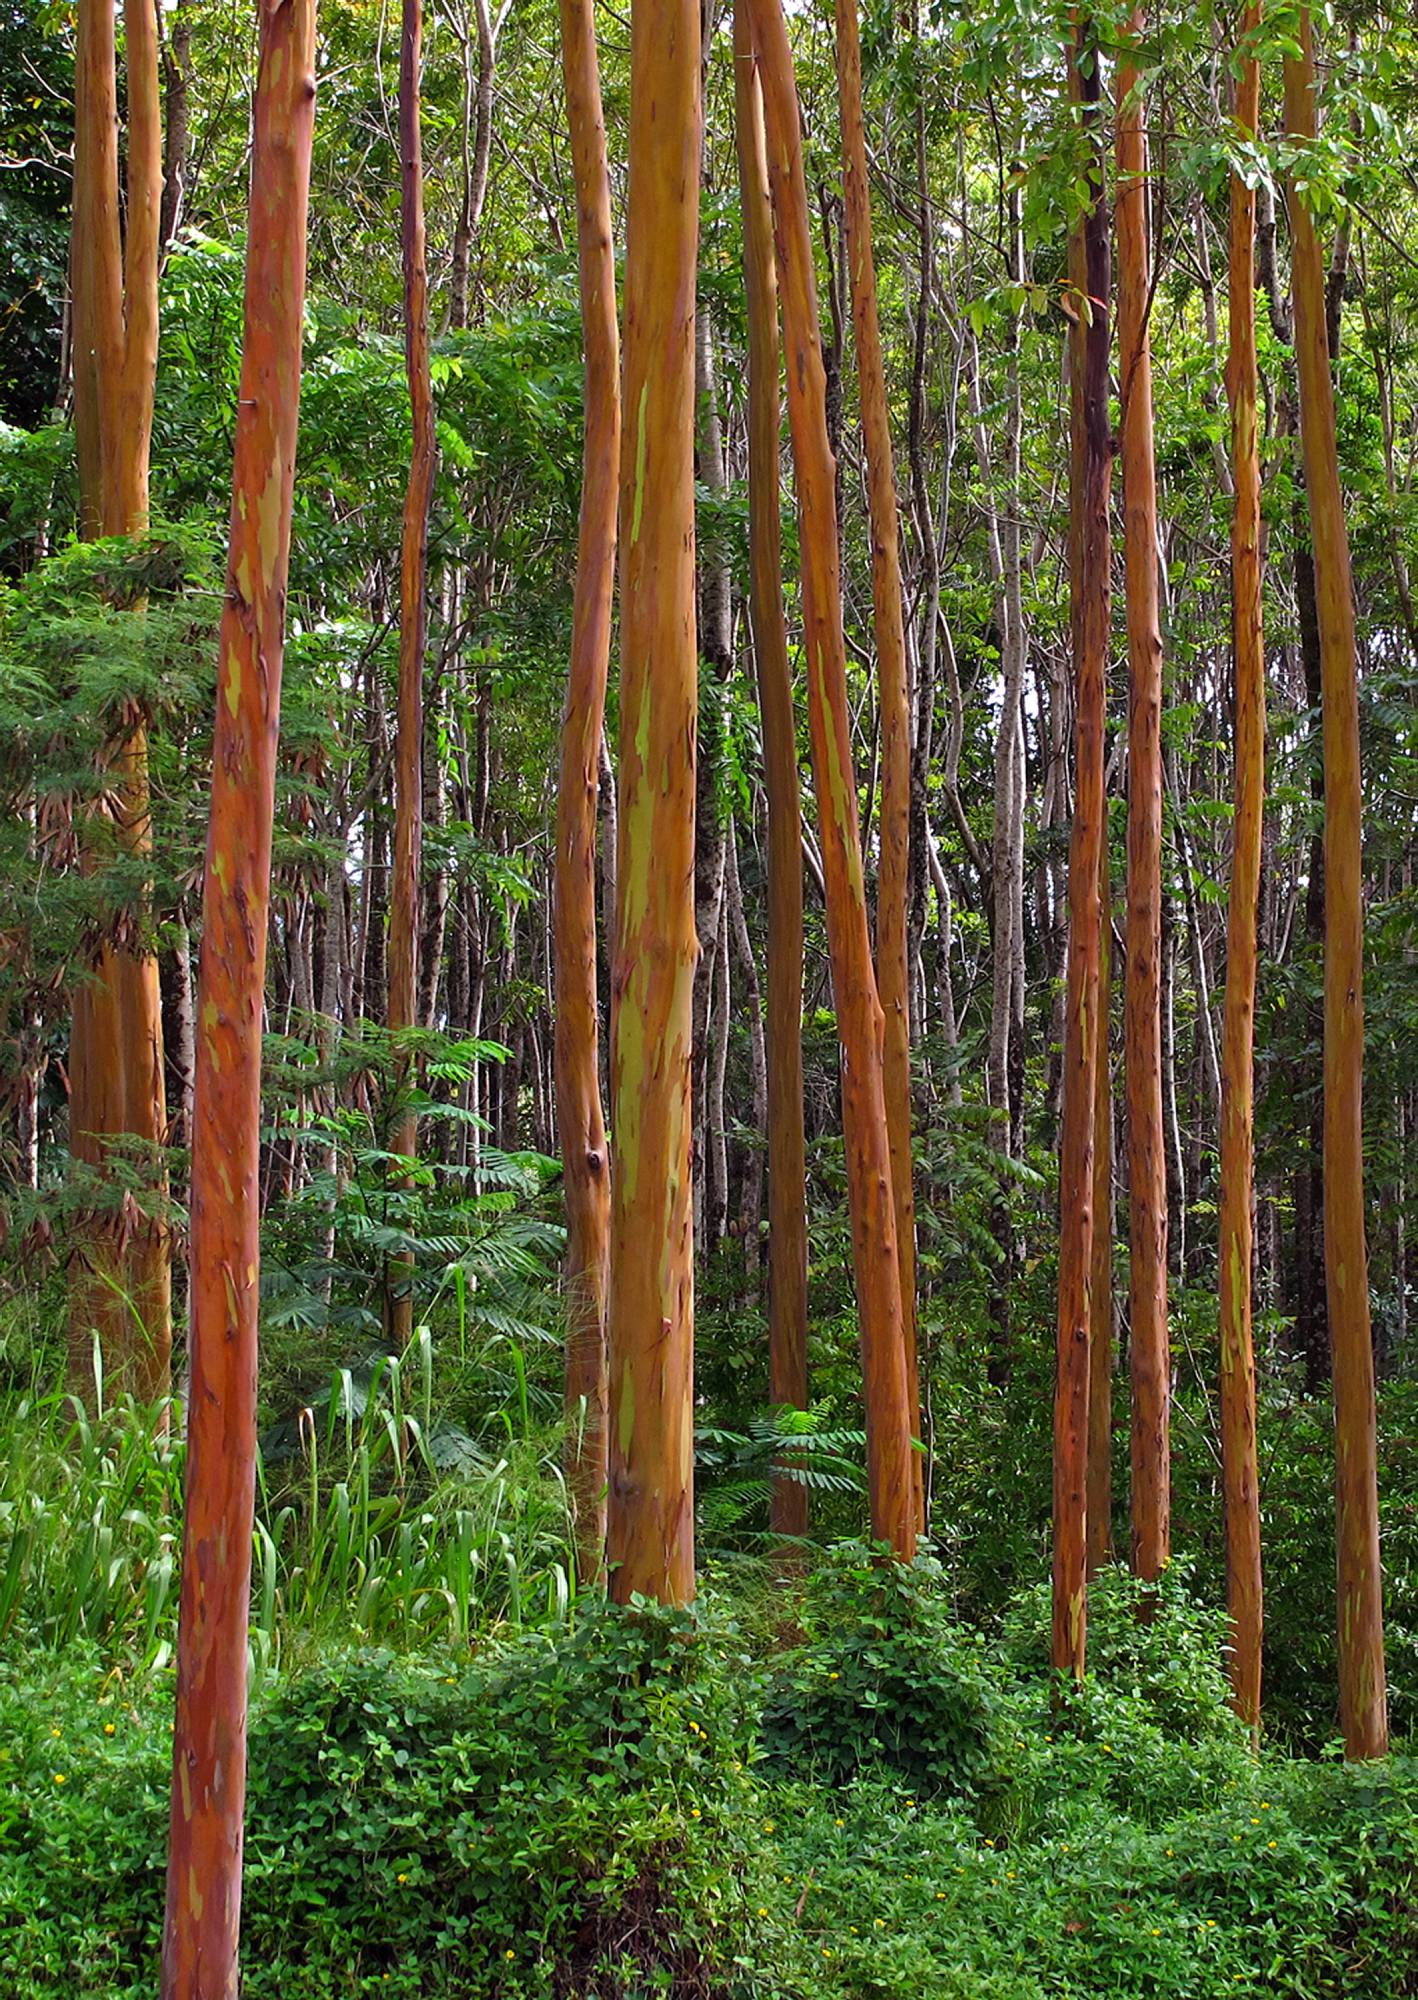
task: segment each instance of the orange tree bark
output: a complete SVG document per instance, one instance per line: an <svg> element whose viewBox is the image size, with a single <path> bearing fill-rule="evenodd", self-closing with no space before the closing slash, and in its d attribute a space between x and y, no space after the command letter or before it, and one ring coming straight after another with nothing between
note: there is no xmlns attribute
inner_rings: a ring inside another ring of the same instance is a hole
<svg viewBox="0 0 1418 2000"><path fill-rule="evenodd" d="M399 123L402 187L401 220L406 366L412 429L412 452L402 520L400 611L395 768L394 854L390 880L387 1026L397 1035L417 1025L423 794L423 669L427 635L427 541L436 459L436 436L432 397L421 130L422 0L402 0ZM413 1336L413 1257L403 1253L391 1260L386 1292L386 1328L400 1350ZM397 1110L389 1150L412 1162L417 1154L417 1121L410 1099L416 1071L406 1049L396 1053L394 1070Z"/></svg>
<svg viewBox="0 0 1418 2000"><path fill-rule="evenodd" d="M763 109L747 0L736 0L734 18L736 129L744 239L748 338L748 458L751 621L762 731L768 838L766 969L767 975L769 1242L769 1390L774 1407L807 1408L807 1239L802 1037L803 951L804 947L801 813L796 722L783 606L780 497L780 359L776 265ZM771 1484L770 1523L779 1535L802 1536L809 1525L807 1485L779 1472Z"/></svg>
<svg viewBox="0 0 1418 2000"><path fill-rule="evenodd" d="M810 731L826 892L828 935L841 1055L843 1119L865 1393L871 1533L907 1560L914 1554L917 1516L909 1397L884 1082L884 1023L871 952L850 734L835 497L835 465L827 425L826 391L796 88L790 44L780 0L749 0L761 82L782 301L790 428L798 487L802 591Z"/></svg>
<svg viewBox="0 0 1418 2000"><path fill-rule="evenodd" d="M1131 1379L1131 1533L1133 1569L1145 1580L1154 1580L1168 1559L1170 1534L1170 1365L1167 1312L1167 1218L1160 997L1162 802L1161 718L1162 670L1149 310L1147 143L1139 72L1125 52L1117 76L1116 161L1117 302L1127 639L1129 668L1127 873L1124 994L1126 1124L1128 1143ZM1143 12L1136 10L1127 28L1126 47L1132 49L1145 30Z"/></svg>
<svg viewBox="0 0 1418 2000"><path fill-rule="evenodd" d="M633 0L621 479L621 658L616 936L612 968L611 1087L614 1152L609 1337L610 1464L607 1551L613 1597L623 1603L636 1593L679 1604L693 1596L693 1246L690 1150L692 991L697 948L693 881L697 669L694 524L695 310L701 122L699 0Z"/></svg>
<svg viewBox="0 0 1418 2000"><path fill-rule="evenodd" d="M856 0L836 0L836 55L843 159L845 236L866 464L879 699L881 781L876 948L876 969L884 1022L884 1082L912 1437L920 1437L920 1411L916 1330L915 1215L912 1161L908 933L910 790L910 707L899 548L899 521L875 273L870 190L862 99L862 64ZM913 1451L912 1466L918 1529L923 1527L924 1488L922 1458Z"/></svg>
<svg viewBox="0 0 1418 2000"><path fill-rule="evenodd" d="M236 2000L246 1735L246 1654L254 1500L259 1246L260 1063L284 616L296 447L314 91L314 0L262 0L249 213L243 357L236 424L230 554L221 629L197 1012L191 1200L191 1381L166 1916L161 1989L164 2000Z"/></svg>
<svg viewBox="0 0 1418 2000"><path fill-rule="evenodd" d="M1230 182L1228 393L1231 407L1234 496L1231 535L1234 670L1235 792L1223 1029L1219 1212L1220 1401L1228 1608L1232 1630L1229 1669L1235 1708L1254 1734L1260 1726L1263 1616L1252 1295L1253 1137L1253 1057L1264 786L1265 704L1257 357L1255 323L1255 190L1234 170ZM1258 58L1244 47L1259 29L1260 0L1253 0L1244 17L1235 113L1237 138L1254 142L1259 128L1260 71Z"/></svg>
<svg viewBox="0 0 1418 2000"><path fill-rule="evenodd" d="M1096 1015L1093 1188L1089 1310L1090 1327L1087 1472L1086 1483L1086 1567L1090 1576L1111 1559L1112 1465L1113 1272L1112 1267L1112 1182L1113 1166L1110 1040L1112 940L1110 862L1105 798L1099 860L1099 994Z"/></svg>
<svg viewBox="0 0 1418 2000"><path fill-rule="evenodd" d="M1363 1202L1362 1117L1363 1023L1363 932L1360 757L1356 646L1349 550L1338 461L1334 401L1325 316L1325 265L1313 219L1292 178L1289 189L1295 343L1307 502L1310 516L1321 654L1325 816L1324 1137L1325 1183L1324 1250L1335 1403L1339 1692L1345 1752L1355 1759L1385 1754L1388 1737L1378 1513L1375 1390ZM1302 147L1314 143L1317 132L1312 23L1308 7L1299 19L1300 54L1285 63L1285 110L1288 135Z"/></svg>
<svg viewBox="0 0 1418 2000"><path fill-rule="evenodd" d="M162 190L162 142L156 13L152 0L128 0L125 9L127 100L127 241L120 232L115 31L113 9L84 0L77 13L74 212L71 256L74 309L75 428L79 462L81 531L87 535L140 535L148 526L149 465L158 333L159 214ZM80 1166L103 1178L118 1138L140 1141L151 1176L150 1200L105 1205L83 1218L76 1231L70 1286L70 1380L88 1401L96 1394L92 1340L98 1335L107 1385L151 1402L167 1392L171 1341L171 1248L166 1216L166 1178L159 1152L167 1137L158 964L147 938L146 896L105 923L75 996L69 1060L71 1151ZM145 715L132 703L121 706L104 764L104 794L94 810L108 821L113 842L143 867L152 848ZM93 849L80 827L81 851Z"/></svg>
<svg viewBox="0 0 1418 2000"><path fill-rule="evenodd" d="M1053 1466L1052 1664L1081 1679L1086 1651L1086 1530L1090 1365L1090 1273L1094 1219L1094 1124L1098 1042L1101 846L1104 836L1104 728L1110 612L1110 502L1112 450L1108 410L1111 262L1097 135L1101 105L1096 36L1087 20L1077 22L1069 50L1070 92L1079 104L1089 159L1090 206L1079 225L1082 252L1074 254L1082 294L1074 301L1072 385L1077 411L1073 458L1071 620L1075 657L1075 794L1068 877L1069 941L1065 1005L1060 1182L1060 1244Z"/></svg>
<svg viewBox="0 0 1418 2000"><path fill-rule="evenodd" d="M610 1243L611 1189L598 1066L596 856L599 750L604 716L613 601L620 441L619 363L611 203L592 0L560 0L562 63L576 185L580 299L585 354L583 471L569 675L562 725L557 806L553 930L556 1011L554 1033L556 1108L567 1214L565 1396L566 1433L565 1472L575 1514L578 1576L585 1583L599 1576L605 1552L607 1464L606 1320Z"/></svg>

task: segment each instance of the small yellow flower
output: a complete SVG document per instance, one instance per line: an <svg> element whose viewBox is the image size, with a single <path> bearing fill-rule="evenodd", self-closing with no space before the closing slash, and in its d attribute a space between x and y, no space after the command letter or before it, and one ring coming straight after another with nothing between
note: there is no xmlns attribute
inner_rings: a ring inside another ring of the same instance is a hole
<svg viewBox="0 0 1418 2000"><path fill-rule="evenodd" d="M986 1838L984 1845L988 1848L994 1849L995 1841L991 1838Z"/></svg>
<svg viewBox="0 0 1418 2000"><path fill-rule="evenodd" d="M53 1781L56 1786L61 1786L67 1782L67 1775L58 1771L53 1774Z"/></svg>
<svg viewBox="0 0 1418 2000"><path fill-rule="evenodd" d="M103 1728L105 1736L113 1736L116 1732L116 1724L109 1722L104 1724Z"/></svg>
<svg viewBox="0 0 1418 2000"><path fill-rule="evenodd" d="M1258 1817L1252 1816L1250 1824L1258 1826L1261 1823Z"/></svg>
<svg viewBox="0 0 1418 2000"><path fill-rule="evenodd" d="M515 1951L509 1948L505 1951L504 1956L506 1960L512 1960L515 1956Z"/></svg>
<svg viewBox="0 0 1418 2000"><path fill-rule="evenodd" d="M406 1873L400 1873L395 1877L398 1884L403 1885L407 1883L408 1877Z"/></svg>
<svg viewBox="0 0 1418 2000"><path fill-rule="evenodd" d="M1155 1937L1160 1937L1161 1933L1161 1929L1154 1928L1151 1934Z"/></svg>
<svg viewBox="0 0 1418 2000"><path fill-rule="evenodd" d="M58 1726L52 1726L50 1734L54 1738L58 1738L62 1736L62 1729Z"/></svg>
<svg viewBox="0 0 1418 2000"><path fill-rule="evenodd" d="M771 1821L764 1822L764 1832L770 1835L774 1833L776 1829L775 1823Z"/></svg>
<svg viewBox="0 0 1418 2000"><path fill-rule="evenodd" d="M760 1907L757 1914L761 1917L765 1917L768 1915L768 1911L766 1907Z"/></svg>
<svg viewBox="0 0 1418 2000"><path fill-rule="evenodd" d="M695 1807L691 1809L690 1816L696 1819L701 1818L701 1809Z"/></svg>
<svg viewBox="0 0 1418 2000"><path fill-rule="evenodd" d="M841 1817L834 1819L834 1826L840 1828L844 1825L844 1821Z"/></svg>
<svg viewBox="0 0 1418 2000"><path fill-rule="evenodd" d="M874 1920L874 1928L884 1928L884 1921L878 1918Z"/></svg>
<svg viewBox="0 0 1418 2000"><path fill-rule="evenodd" d="M1268 1849L1272 1850L1276 1848L1277 1844L1275 1840L1272 1840L1267 1843Z"/></svg>
<svg viewBox="0 0 1418 2000"><path fill-rule="evenodd" d="M946 1900L944 1892L937 1892L935 1900Z"/></svg>
<svg viewBox="0 0 1418 2000"><path fill-rule="evenodd" d="M839 1673L835 1671L829 1673L828 1677L830 1681L837 1681L840 1677Z"/></svg>
<svg viewBox="0 0 1418 2000"><path fill-rule="evenodd" d="M1263 1811L1271 1809L1270 1802L1262 1801L1259 1808Z"/></svg>

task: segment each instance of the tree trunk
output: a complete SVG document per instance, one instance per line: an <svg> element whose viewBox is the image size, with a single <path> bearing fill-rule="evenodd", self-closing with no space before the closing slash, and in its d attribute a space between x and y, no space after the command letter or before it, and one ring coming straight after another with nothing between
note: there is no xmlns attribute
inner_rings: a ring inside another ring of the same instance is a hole
<svg viewBox="0 0 1418 2000"><path fill-rule="evenodd" d="M866 467L880 727L881 780L875 969L884 1021L884 1089L890 1160L911 1437L920 1437L920 1403L916 1329L915 1210L913 1181L908 931L911 791L911 714L899 547L899 519L874 263L870 189L862 97L862 71L856 0L836 0L836 55L843 158L845 235ZM917 1529L924 1529L922 1461L912 1452Z"/></svg>
<svg viewBox="0 0 1418 2000"><path fill-rule="evenodd" d="M1300 417L1322 654L1325 793L1325 965L1324 1112L1326 1293L1332 1342L1336 1439L1337 1560L1340 1709L1346 1752L1352 1759L1384 1755L1388 1744L1377 1485L1375 1389L1363 1204L1362 1110L1363 1006L1362 800L1354 616L1347 532L1337 453L1334 395L1325 318L1324 264L1314 222L1292 178L1288 187ZM1303 149L1315 143L1317 129L1312 21L1307 7L1299 19L1300 54L1285 63L1285 108L1288 135Z"/></svg>
<svg viewBox="0 0 1418 2000"><path fill-rule="evenodd" d="M85 0L77 24L75 182L72 250L75 348L75 430L79 462L81 529L87 535L137 535L147 529L150 449L158 335L158 273L162 152L157 23L153 0L126 0L127 140L126 242L120 245L115 30L112 8ZM148 1196L136 1212L130 1198L107 1200L79 1223L70 1269L70 1382L75 1394L95 1400L94 1341L98 1340L106 1386L154 1402L168 1390L171 1339L171 1254L163 1148L167 1139L159 966L147 936L150 900L144 887L129 908L113 912L94 948L87 979L75 997L69 1062L71 1150L76 1163L104 1182L114 1140L140 1141L149 1178ZM151 847L146 717L138 704L122 703L105 761L106 795L98 809L111 819L116 841L146 875Z"/></svg>
<svg viewBox="0 0 1418 2000"><path fill-rule="evenodd" d="M399 123L402 187L401 217L406 369L410 401L412 449L402 522L398 682L395 754L395 828L389 903L388 1026L395 1038L418 1026L421 855L423 826L423 687L427 626L427 542L437 448L432 398L420 103L422 56L422 0L402 0ZM413 1334L414 1258L402 1252L390 1260L385 1306L386 1329L397 1352L408 1346ZM417 1155L417 1122L411 1099L417 1068L406 1047L395 1054L396 1115L388 1150L412 1163Z"/></svg>
<svg viewBox="0 0 1418 2000"><path fill-rule="evenodd" d="M1108 416L1110 256L1101 160L1096 154L1090 172L1092 204L1076 235L1071 258L1076 294L1073 332L1070 568L1071 624L1075 656L1075 799L1068 874L1069 936L1063 1056L1063 1107L1060 1152L1060 1246L1053 1468L1052 1663L1056 1670L1082 1678L1086 1645L1086 1520L1090 1367L1090 1276L1093 1230L1094 1134L1101 927L1099 885L1104 823L1104 732L1110 612L1110 501L1112 446ZM1102 111L1097 38L1090 21L1077 22L1069 54L1070 89L1082 106L1086 132L1096 148Z"/></svg>
<svg viewBox="0 0 1418 2000"><path fill-rule="evenodd" d="M231 2000L237 1991L246 1733L246 1656L255 1482L259 1224L258 1186L261 1038L284 618L299 394L307 213L314 110L315 11L311 0L263 0L249 210L244 353L236 425L230 555L221 630L199 984L192 1187L191 1385L166 1916L161 1987L163 2000Z"/></svg>
<svg viewBox="0 0 1418 2000"><path fill-rule="evenodd" d="M693 1595L693 1254L690 1144L692 996L695 963L694 824L697 669L694 541L695 305L701 127L699 0L633 0L624 363L625 428L621 458L621 648L618 895L611 1028L611 1087L614 1154L609 1332L611 1434L607 1550L613 1597L625 1603L636 1593L679 1604Z"/></svg>
<svg viewBox="0 0 1418 2000"><path fill-rule="evenodd" d="M611 203L592 0L561 0L562 63L576 184L580 298L585 353L583 474L569 676L563 719L557 804L554 914L556 1115L567 1214L565 1396L565 1473L574 1511L579 1581L589 1583L602 1572L606 1526L607 1436L606 1320L611 1208L610 1176L599 1073L596 894L597 812L614 588L620 436L619 364Z"/></svg>
<svg viewBox="0 0 1418 2000"><path fill-rule="evenodd" d="M884 1082L884 1022L871 955L846 678L833 459L793 61L781 0L748 0L762 89L783 315L790 427L797 478L810 730L826 890L827 926L842 1064L843 1121L865 1390L871 1533L907 1560L915 1553L917 1515L911 1425Z"/></svg>
<svg viewBox="0 0 1418 2000"><path fill-rule="evenodd" d="M780 495L780 419L778 287L762 96L747 0L735 0L734 25L736 116L748 322L748 456L751 624L763 742L763 770L768 822L766 956L769 1242L769 1396L774 1407L807 1408L807 1239L802 1034L803 958L803 879L797 732L783 606ZM770 1525L778 1535L800 1537L808 1531L808 1488L779 1470L772 1481Z"/></svg>
<svg viewBox="0 0 1418 2000"><path fill-rule="evenodd" d="M1264 789L1265 705L1258 394L1255 322L1255 191L1233 170L1230 185L1229 328L1227 387L1231 404L1233 509L1231 538L1234 668L1235 793L1223 1030L1219 1192L1220 1392L1228 1609L1231 1622L1230 1678L1235 1709L1257 1738L1261 1706L1263 1610L1252 1292L1254 1191L1253 1104L1254 1022ZM1259 130L1260 74L1258 60L1246 47L1260 28L1260 0L1251 0L1242 25L1242 59L1235 105L1237 137L1254 144Z"/></svg>
<svg viewBox="0 0 1418 2000"><path fill-rule="evenodd" d="M1112 940L1111 927L1111 875L1105 799L1099 882L1100 910L1099 992L1096 1020L1092 1242L1090 1262L1090 1345L1086 1538L1087 1570L1090 1577L1112 1558L1112 1457L1114 1314L1113 1277L1113 1119L1110 1050Z"/></svg>
<svg viewBox="0 0 1418 2000"><path fill-rule="evenodd" d="M1117 296L1125 573L1129 682L1126 955L1124 1004L1129 1206L1129 1311L1132 1390L1131 1511L1132 1564L1137 1575L1151 1582L1168 1560L1170 1537L1170 1362L1167 1307L1167 1211L1160 1010L1162 798L1161 720L1162 664L1149 317L1148 165L1140 73L1125 54L1117 76ZM1135 48L1146 28L1140 7L1128 23L1127 45Z"/></svg>

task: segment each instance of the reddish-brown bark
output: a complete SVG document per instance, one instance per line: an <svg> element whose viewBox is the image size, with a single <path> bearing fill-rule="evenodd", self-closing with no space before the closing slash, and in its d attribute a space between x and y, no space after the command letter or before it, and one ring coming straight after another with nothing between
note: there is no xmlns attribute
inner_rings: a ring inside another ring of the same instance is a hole
<svg viewBox="0 0 1418 2000"><path fill-rule="evenodd" d="M1111 1559L1112 1471L1113 1268L1112 1201L1113 1152L1110 1041L1112 940L1110 864L1105 800L1099 881L1100 909L1099 992L1096 1020L1092 1234L1089 1307L1090 1333L1086 1539L1087 1571L1090 1576Z"/></svg>
<svg viewBox="0 0 1418 2000"><path fill-rule="evenodd" d="M77 15L75 182L71 263L74 302L75 431L79 465L81 531L90 536L142 534L148 523L149 464L158 333L159 216L162 190L162 142L156 14L152 0L126 0L127 162L126 241L120 235L115 31L113 9L84 0ZM149 1162L151 1198L140 1206L107 1204L79 1222L70 1268L70 1383L88 1401L96 1394L93 1345L99 1339L106 1395L124 1389L149 1402L167 1391L171 1340L171 1256L161 1149L167 1137L158 963L146 936L148 915L141 895L135 907L117 912L97 938L75 995L69 1059L71 1152L80 1166L103 1178L115 1140L139 1141ZM119 713L104 761L105 792L91 811L107 818L114 841L143 865L151 851L146 719L132 704Z"/></svg>
<svg viewBox="0 0 1418 2000"><path fill-rule="evenodd" d="M911 1434L920 1437L920 1409L916 1330L915 1211L912 1157L908 937L911 730L908 674L899 549L899 522L884 362L880 333L862 90L862 67L856 0L836 0L836 52L844 180L844 225L866 468L879 700L881 791L878 821L879 857L875 963L884 1023L884 1088L890 1152ZM921 1455L913 1452L912 1465L918 1528L924 1528L924 1485Z"/></svg>
<svg viewBox="0 0 1418 2000"><path fill-rule="evenodd" d="M1295 345L1306 490L1314 563L1322 678L1325 931L1324 1006L1324 1253L1335 1407L1339 1690L1345 1750L1352 1759L1383 1755L1388 1743L1377 1481L1375 1388L1364 1214L1362 1127L1363 999L1362 801L1355 628L1349 549L1337 452L1334 394L1326 324L1324 259L1312 216L1292 180L1289 188ZM1287 133L1300 146L1314 144L1317 132L1312 20L1306 7L1299 14L1300 55L1284 64Z"/></svg>
<svg viewBox="0 0 1418 2000"><path fill-rule="evenodd" d="M848 710L835 495L835 463L828 433L826 387L792 51L780 0L749 0L762 92L782 305L790 426L798 491L805 649L808 669L809 721L826 893L828 935L841 1055L843 1120L865 1392L869 1491L872 1533L907 1560L914 1554L917 1517L911 1424L884 1081L884 1020L872 961Z"/></svg>
<svg viewBox="0 0 1418 2000"><path fill-rule="evenodd" d="M1071 621L1075 654L1075 794L1068 877L1069 941L1065 1005L1060 1173L1060 1245L1053 1459L1052 1663L1057 1670L1082 1677L1086 1652L1087 1498L1090 1364L1090 1280L1094 1219L1094 1128L1098 1041L1101 846L1104 838L1104 729L1110 612L1110 503L1112 447L1108 413L1111 268L1101 163L1095 149L1090 157L1091 206L1080 224L1081 246L1074 259L1082 294L1075 300L1073 382L1077 447L1073 453ZM1083 128L1091 149L1096 147L1101 95L1096 38L1088 21L1077 23L1069 52L1070 90L1082 108Z"/></svg>
<svg viewBox="0 0 1418 2000"><path fill-rule="evenodd" d="M1255 318L1255 190L1235 171L1230 182L1228 391L1231 409L1234 496L1231 535L1234 671L1235 791L1223 1028L1219 1198L1220 1400L1228 1607L1231 1624L1230 1678L1236 1710L1254 1733L1260 1727L1263 1609L1252 1296L1253 1210L1253 1055L1264 792L1265 701L1258 394ZM1237 138L1254 141L1259 129L1260 71L1257 57L1243 52L1235 109ZM1259 27L1260 0L1252 0L1242 23L1243 48Z"/></svg>
<svg viewBox="0 0 1418 2000"><path fill-rule="evenodd" d="M427 636L427 541L436 459L436 435L432 396L421 129L422 0L402 0L399 129L401 165L401 222L406 370L410 402L412 446L402 525L395 777L394 853L390 879L387 1022L396 1035L417 1026L424 756L423 670ZM413 1258L402 1254L390 1260L386 1289L387 1332L401 1351L413 1333ZM409 1100L415 1070L405 1050L394 1066L399 1106L388 1149L412 1162L417 1152L417 1118Z"/></svg>
<svg viewBox="0 0 1418 2000"><path fill-rule="evenodd" d="M693 1595L693 1245L690 1152L692 992L697 949L694 902L695 751L697 684L694 509L695 313L701 120L699 0L633 0L621 479L621 681L616 932L612 976L611 1061L613 1160L609 1363L610 1455L607 1551L613 1596L622 1603L637 1593L680 1604Z"/></svg>
<svg viewBox="0 0 1418 2000"><path fill-rule="evenodd" d="M780 362L776 265L762 100L746 0L736 0L734 15L736 125L744 238L748 339L748 457L751 619L763 742L763 769L768 821L767 940L767 1068L769 1208L769 1394L774 1406L807 1407L807 1239L802 1037L803 909L800 785L792 681L783 608L780 497ZM778 1474L772 1483L770 1524L779 1535L802 1536L808 1525L808 1489L801 1481Z"/></svg>
<svg viewBox="0 0 1418 2000"><path fill-rule="evenodd" d="M220 642L198 998L191 1211L191 1381L166 1916L161 1987L164 2000L236 2000L245 1770L246 1658L254 1500L259 1258L260 1065L285 599L296 448L314 92L314 0L261 0L245 298L245 336L236 425L230 552Z"/></svg>
<svg viewBox="0 0 1418 2000"><path fill-rule="evenodd" d="M553 933L556 1008L554 1038L557 1119L567 1214L565 1395L567 1483L575 1513L578 1574L584 1583L599 1575L604 1557L608 1465L606 1320L610 1246L611 1186L598 1065L596 853L599 768L612 622L620 445L619 358L611 204L592 0L561 0L562 63L576 188L580 299L585 357L583 469L569 675L562 727L557 809Z"/></svg>
<svg viewBox="0 0 1418 2000"><path fill-rule="evenodd" d="M1125 1079L1129 1206L1129 1347L1131 1362L1131 1536L1133 1569L1145 1580L1154 1580L1168 1559L1170 1536L1170 1363L1167 1310L1167 1212L1161 1035L1162 661L1150 335L1147 145L1140 75L1125 53L1117 75L1116 159L1117 304L1123 528L1129 680L1126 959L1124 978ZM1134 11L1125 38L1130 50L1144 32L1144 12Z"/></svg>

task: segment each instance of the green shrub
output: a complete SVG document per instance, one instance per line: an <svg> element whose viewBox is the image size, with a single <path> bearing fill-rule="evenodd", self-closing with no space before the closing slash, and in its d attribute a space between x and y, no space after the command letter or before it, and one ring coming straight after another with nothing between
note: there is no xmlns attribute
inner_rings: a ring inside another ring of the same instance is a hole
<svg viewBox="0 0 1418 2000"><path fill-rule="evenodd" d="M863 1543L846 1543L829 1554L808 1584L801 1612L803 1643L785 1657L772 1677L764 1703L764 1750L776 1770L797 1775L810 1771L829 1784L841 1784L864 1770L884 1768L898 1772L922 1792L971 1792L990 1778L992 1767L992 1707L982 1645L955 1625L948 1611L940 1565L924 1555L908 1566L888 1560Z"/></svg>

